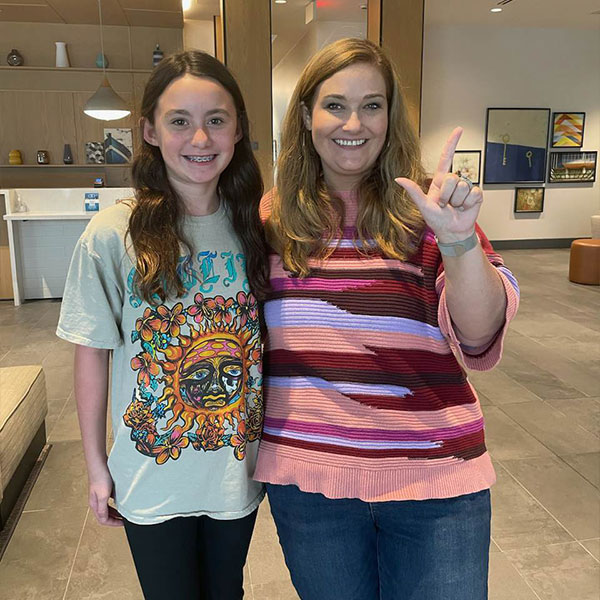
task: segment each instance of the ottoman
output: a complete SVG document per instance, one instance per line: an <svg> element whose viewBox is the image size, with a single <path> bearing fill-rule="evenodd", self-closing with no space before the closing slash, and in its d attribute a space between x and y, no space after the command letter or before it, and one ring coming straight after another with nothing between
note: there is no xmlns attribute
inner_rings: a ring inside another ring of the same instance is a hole
<svg viewBox="0 0 600 600"><path fill-rule="evenodd" d="M16 366L0 368L0 528L1 530L19 496L25 482L46 442L45 419L47 412L47 405L44 373L41 366Z"/></svg>
<svg viewBox="0 0 600 600"><path fill-rule="evenodd" d="M569 280L576 283L594 285L600 285L600 239L577 239L572 242L570 252L569 275Z"/></svg>

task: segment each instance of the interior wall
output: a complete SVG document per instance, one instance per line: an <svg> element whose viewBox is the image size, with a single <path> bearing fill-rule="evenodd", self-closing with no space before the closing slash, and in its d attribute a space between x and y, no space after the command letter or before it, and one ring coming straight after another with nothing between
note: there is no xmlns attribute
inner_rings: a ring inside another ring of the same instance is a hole
<svg viewBox="0 0 600 600"><path fill-rule="evenodd" d="M597 30L578 30L428 25L425 29L423 71L422 114L422 142L424 163L429 172L433 171L444 143L453 128L459 124L465 130L457 149L482 150L482 172L484 161L486 112L487 107L536 108L549 108L553 111L586 112L583 151L600 150L600 36ZM479 219L480 224L490 239L501 240L590 237L590 215L600 213L600 173L593 184L519 184L546 187L544 209L542 214L513 214L515 185L483 185L484 200Z"/></svg>
<svg viewBox="0 0 600 600"><path fill-rule="evenodd" d="M184 50L192 49L201 50L213 56L215 55L214 34L214 25L212 20L196 20L184 19L183 36L183 40Z"/></svg>
<svg viewBox="0 0 600 600"><path fill-rule="evenodd" d="M366 38L366 18L364 22L312 21L306 27L306 33L298 42L282 59L273 69L272 79L273 91L273 135L279 149L280 143L280 128L290 99L298 79L303 69L309 60L318 50L333 42L346 37L353 37Z"/></svg>

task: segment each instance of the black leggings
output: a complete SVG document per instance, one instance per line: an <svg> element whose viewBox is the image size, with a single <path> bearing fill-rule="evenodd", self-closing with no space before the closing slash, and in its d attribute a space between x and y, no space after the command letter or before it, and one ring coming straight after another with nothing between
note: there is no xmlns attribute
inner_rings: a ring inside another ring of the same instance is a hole
<svg viewBox="0 0 600 600"><path fill-rule="evenodd" d="M140 583L146 600L179 598L183 600L240 600L243 596L243 570L257 514L256 510L244 518L233 520L218 520L207 517L179 517L154 525L138 525L124 520L126 533Z"/></svg>

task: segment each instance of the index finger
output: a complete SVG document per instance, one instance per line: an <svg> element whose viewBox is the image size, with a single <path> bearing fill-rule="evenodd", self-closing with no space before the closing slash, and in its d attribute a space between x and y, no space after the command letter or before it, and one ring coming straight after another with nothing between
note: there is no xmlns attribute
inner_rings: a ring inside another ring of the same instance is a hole
<svg viewBox="0 0 600 600"><path fill-rule="evenodd" d="M434 178L435 183L441 183L439 180L450 171L457 145L463 132L462 127L458 127L453 130L445 144L441 154Z"/></svg>

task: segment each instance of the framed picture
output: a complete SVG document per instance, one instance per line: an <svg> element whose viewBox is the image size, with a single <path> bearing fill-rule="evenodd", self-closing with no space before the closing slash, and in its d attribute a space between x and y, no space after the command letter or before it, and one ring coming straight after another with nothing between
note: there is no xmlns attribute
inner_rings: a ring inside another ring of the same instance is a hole
<svg viewBox="0 0 600 600"><path fill-rule="evenodd" d="M541 187L520 187L515 189L514 213L539 213L543 211L545 189Z"/></svg>
<svg viewBox="0 0 600 600"><path fill-rule="evenodd" d="M85 143L85 148L86 164L103 164L105 161L103 142L97 141L89 141Z"/></svg>
<svg viewBox="0 0 600 600"><path fill-rule="evenodd" d="M550 119L550 108L523 109L519 108L487 108L484 175L483 182L487 184L536 182L541 184L545 180L548 132Z"/></svg>
<svg viewBox="0 0 600 600"><path fill-rule="evenodd" d="M129 163L133 155L132 130L129 128L104 128L104 151L107 164L120 164Z"/></svg>
<svg viewBox="0 0 600 600"><path fill-rule="evenodd" d="M548 183L570 183L595 182L597 159L597 151L591 151L589 152L550 152L548 179Z"/></svg>
<svg viewBox="0 0 600 600"><path fill-rule="evenodd" d="M584 112L569 113L563 112L554 112L553 117L552 141L551 148L581 148L583 144L583 139L585 116Z"/></svg>
<svg viewBox="0 0 600 600"><path fill-rule="evenodd" d="M481 151L477 150L473 151L462 151L455 151L455 152L452 164L451 172L460 176L466 177L474 184L480 184Z"/></svg>

